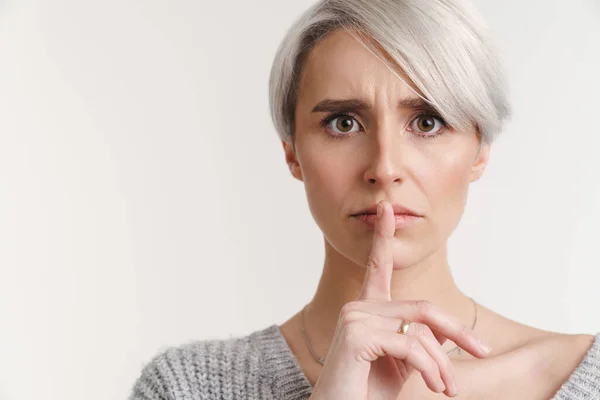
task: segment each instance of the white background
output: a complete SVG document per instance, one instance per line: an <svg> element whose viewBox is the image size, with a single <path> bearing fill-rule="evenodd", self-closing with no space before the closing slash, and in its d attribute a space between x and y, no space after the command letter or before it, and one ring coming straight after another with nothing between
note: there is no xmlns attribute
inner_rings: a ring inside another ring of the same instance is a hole
<svg viewBox="0 0 600 400"><path fill-rule="evenodd" d="M191 340L242 335L288 319L312 297L321 271L323 250L321 235L309 212L301 183L291 177L268 113L267 79L274 52L287 27L311 2L307 0L263 0L224 2L197 0L0 0L0 400L97 400L125 398L143 366L159 349ZM598 252L600 236L600 138L600 5L599 0L480 0L475 3L495 31L509 71L514 117L493 147L490 164L482 179L472 185L466 214L450 240L450 263L460 288L481 303L506 316L540 328L573 333L600 332L600 256Z"/></svg>

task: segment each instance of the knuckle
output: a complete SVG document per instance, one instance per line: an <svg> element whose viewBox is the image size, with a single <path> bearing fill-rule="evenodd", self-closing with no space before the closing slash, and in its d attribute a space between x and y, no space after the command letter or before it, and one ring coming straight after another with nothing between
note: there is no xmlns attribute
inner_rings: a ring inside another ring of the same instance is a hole
<svg viewBox="0 0 600 400"><path fill-rule="evenodd" d="M420 314L429 314L433 309L433 303L432 303L428 300L418 300L416 301L415 302L415 307Z"/></svg>
<svg viewBox="0 0 600 400"><path fill-rule="evenodd" d="M361 317L361 313L358 311L346 311L341 318L341 321L342 325L347 325L361 320L360 315Z"/></svg>
<svg viewBox="0 0 600 400"><path fill-rule="evenodd" d="M450 371L452 367L452 364L448 356L446 355L443 356L439 363L440 369L447 370L445 371Z"/></svg>
<svg viewBox="0 0 600 400"><path fill-rule="evenodd" d="M374 270L378 268L380 263L378 261L371 253L368 258L367 263L366 265L367 269L371 269Z"/></svg>
<svg viewBox="0 0 600 400"><path fill-rule="evenodd" d="M432 375L438 377L439 377L440 373L440 369L438 364L432 359L430 358L428 370L431 371Z"/></svg>
<svg viewBox="0 0 600 400"><path fill-rule="evenodd" d="M418 339L412 336L405 336L405 345L407 349L408 352L415 351L415 350L419 344L419 343Z"/></svg>
<svg viewBox="0 0 600 400"><path fill-rule="evenodd" d="M414 328L413 328L415 336L429 336L429 329L426 324L414 323Z"/></svg>
<svg viewBox="0 0 600 400"><path fill-rule="evenodd" d="M341 337L344 343L351 346L355 347L359 346L365 333L367 326L362 322L358 321L354 321L345 325L342 329Z"/></svg>
<svg viewBox="0 0 600 400"><path fill-rule="evenodd" d="M425 336L426 336L436 341L437 343L437 340L433 332L429 326L425 324L424 325L424 332Z"/></svg>
<svg viewBox="0 0 600 400"><path fill-rule="evenodd" d="M463 339L467 339L468 337L472 335L472 331L470 327L463 323L461 323L459 328L458 333L459 338Z"/></svg>
<svg viewBox="0 0 600 400"><path fill-rule="evenodd" d="M346 325L359 320L362 313L359 309L359 304L356 302L349 302L344 305L341 310L339 320L342 325Z"/></svg>
<svg viewBox="0 0 600 400"><path fill-rule="evenodd" d="M353 312L358 310L358 306L359 306L358 302L354 301L352 301L345 303L342 307L340 313L340 317L343 318L349 314Z"/></svg>

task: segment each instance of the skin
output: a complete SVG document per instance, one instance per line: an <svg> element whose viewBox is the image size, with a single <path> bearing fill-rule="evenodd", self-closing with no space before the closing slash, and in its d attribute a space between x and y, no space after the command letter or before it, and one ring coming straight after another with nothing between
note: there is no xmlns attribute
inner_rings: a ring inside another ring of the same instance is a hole
<svg viewBox="0 0 600 400"><path fill-rule="evenodd" d="M490 158L490 146L480 142L475 129L458 130L444 126L443 119L431 111L397 106L400 101L417 97L415 88L407 78L400 80L380 61L345 31L340 30L331 33L312 49L302 70L296 110L294 144L282 142L286 160L292 175L304 183L310 211L324 236L325 256L323 271L316 293L306 308L306 327L316 353L325 356L333 339L342 306L358 297L363 287L366 269L373 244L373 229L350 215L381 200L400 203L423 216L406 228L395 230L389 249L393 262L393 272L388 281L382 281L380 290L389 290L390 300L428 300L469 327L474 319L473 303L455 284L447 258L447 240L462 217L470 184L482 176ZM512 321L479 304L475 334L493 347L492 354L483 360L465 352L451 357L461 398L542 398L548 398L572 372L592 344L593 335L567 335L541 330ZM310 355L301 332L301 316L300 311L279 327L310 382L314 385L322 368ZM323 127L320 123L329 113L312 111L324 99L359 99L368 106L363 109L349 109ZM415 374L406 383L399 398L425 398L442 396L428 389L419 374ZM446 352L456 345L449 339L441 346ZM542 385L531 385L531 379L538 381Z"/></svg>

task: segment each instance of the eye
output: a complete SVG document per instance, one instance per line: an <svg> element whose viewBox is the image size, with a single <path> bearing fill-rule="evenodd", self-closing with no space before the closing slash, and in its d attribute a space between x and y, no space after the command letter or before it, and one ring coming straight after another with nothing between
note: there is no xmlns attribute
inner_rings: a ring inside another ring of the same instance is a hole
<svg viewBox="0 0 600 400"><path fill-rule="evenodd" d="M327 132L333 136L341 137L339 136L348 136L352 134L361 130L361 126L356 119L352 116L348 114L334 114L327 117L321 121L321 126L325 127L329 132Z"/></svg>
<svg viewBox="0 0 600 400"><path fill-rule="evenodd" d="M440 133L447 125L446 123L441 117L434 114L426 113L422 113L417 116L410 124L411 130L416 131L418 136L430 137L439 135Z"/></svg>

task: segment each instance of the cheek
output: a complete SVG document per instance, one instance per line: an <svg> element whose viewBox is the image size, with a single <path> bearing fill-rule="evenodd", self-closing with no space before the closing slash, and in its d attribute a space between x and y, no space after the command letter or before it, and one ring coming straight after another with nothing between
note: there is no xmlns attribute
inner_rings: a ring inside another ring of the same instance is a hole
<svg viewBox="0 0 600 400"><path fill-rule="evenodd" d="M349 166L334 156L328 156L320 154L318 150L310 152L308 157L304 157L301 161L304 184L309 205L316 218L338 211L342 201L346 196L349 190L348 184L351 182Z"/></svg>
<svg viewBox="0 0 600 400"><path fill-rule="evenodd" d="M304 185L310 210L318 224L324 231L328 220L337 218L342 211L342 206L351 189L350 186L353 181L353 173L350 165L344 161L344 157L331 152L325 153L325 146L318 146L317 148L305 149L306 151L299 155L302 168Z"/></svg>
<svg viewBox="0 0 600 400"><path fill-rule="evenodd" d="M433 213L440 224L449 225L448 229L453 229L462 215L466 202L469 185L469 176L471 164L470 165L468 155L448 152L444 157L439 158L429 171L428 176L422 177L421 181L425 185L424 190L430 204Z"/></svg>

